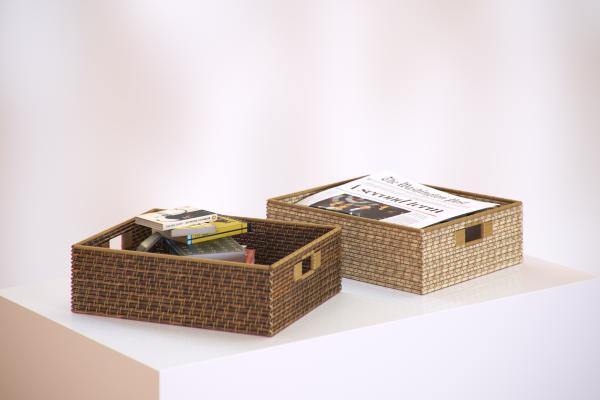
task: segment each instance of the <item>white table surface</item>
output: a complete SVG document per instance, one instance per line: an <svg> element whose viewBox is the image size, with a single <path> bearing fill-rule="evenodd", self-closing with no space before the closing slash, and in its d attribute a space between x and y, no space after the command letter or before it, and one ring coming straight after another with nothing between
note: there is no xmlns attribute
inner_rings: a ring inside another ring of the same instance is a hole
<svg viewBox="0 0 600 400"><path fill-rule="evenodd" d="M215 398L235 396L270 398L302 398L318 396L357 398L371 397L394 398L401 394L420 397L473 398L485 394L487 398L510 398L504 395L553 396L581 391L579 398L599 398L600 283L591 275L527 256L523 264L423 296L393 290L344 279L342 292L274 337L270 338L75 314L70 312L68 279L0 290L0 300L43 319L157 372L160 399L191 398L211 393ZM18 340L13 337L1 337L3 344ZM562 367L543 374L539 372L553 366ZM487 369L490 374L485 380L479 374ZM281 388L280 384L294 386L292 391ZM564 369L568 376L554 376Z"/></svg>

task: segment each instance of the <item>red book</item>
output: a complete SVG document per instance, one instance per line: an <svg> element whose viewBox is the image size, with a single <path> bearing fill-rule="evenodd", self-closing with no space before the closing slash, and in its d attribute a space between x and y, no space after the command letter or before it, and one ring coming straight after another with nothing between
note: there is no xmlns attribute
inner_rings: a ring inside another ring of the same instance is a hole
<svg viewBox="0 0 600 400"><path fill-rule="evenodd" d="M252 264L256 263L255 262L255 256L256 250L254 249L245 248L245 263Z"/></svg>

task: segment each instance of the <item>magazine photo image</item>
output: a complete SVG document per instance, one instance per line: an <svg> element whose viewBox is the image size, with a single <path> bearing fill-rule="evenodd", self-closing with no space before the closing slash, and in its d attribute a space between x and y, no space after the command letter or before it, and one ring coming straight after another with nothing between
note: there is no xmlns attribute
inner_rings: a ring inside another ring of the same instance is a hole
<svg viewBox="0 0 600 400"><path fill-rule="evenodd" d="M410 212L407 210L358 197L346 194L342 194L316 202L310 206L331 211L344 213L360 217L378 220L385 219Z"/></svg>

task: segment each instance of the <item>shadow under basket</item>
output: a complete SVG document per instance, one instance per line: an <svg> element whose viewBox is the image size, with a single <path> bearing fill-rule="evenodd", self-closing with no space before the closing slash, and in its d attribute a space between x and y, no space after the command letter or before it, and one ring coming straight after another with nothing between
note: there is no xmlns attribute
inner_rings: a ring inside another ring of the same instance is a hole
<svg viewBox="0 0 600 400"><path fill-rule="evenodd" d="M340 249L340 228L328 226L239 217L233 217L250 224L252 231L233 238L240 243L256 250L256 264L203 259L150 252L134 251L141 241L151 234L151 229L138 225L131 219L72 246L72 258L71 303L73 312L266 336L272 336L341 291ZM122 249L110 249L109 242L121 236Z"/></svg>
<svg viewBox="0 0 600 400"><path fill-rule="evenodd" d="M348 180L270 199L267 202L267 217L279 220L298 221L339 226L342 228L342 272L344 277L383 286L419 294L424 294L520 263L522 259L522 203L518 201L432 186L430 187L467 198L496 203L500 206L420 229L294 204L300 200L320 191L349 182L358 178Z"/></svg>

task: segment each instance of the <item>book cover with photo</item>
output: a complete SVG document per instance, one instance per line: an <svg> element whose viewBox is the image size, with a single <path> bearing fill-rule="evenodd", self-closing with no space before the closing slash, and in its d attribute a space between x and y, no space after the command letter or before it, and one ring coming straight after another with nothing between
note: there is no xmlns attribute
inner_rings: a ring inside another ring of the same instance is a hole
<svg viewBox="0 0 600 400"><path fill-rule="evenodd" d="M179 226L184 226L217 220L217 214L209 211L187 206L177 208L169 209L153 212L143 214L135 217L135 223L139 225L145 226L159 231L163 231L175 228Z"/></svg>

